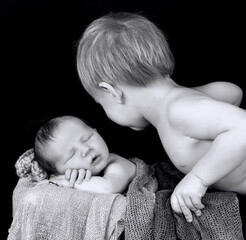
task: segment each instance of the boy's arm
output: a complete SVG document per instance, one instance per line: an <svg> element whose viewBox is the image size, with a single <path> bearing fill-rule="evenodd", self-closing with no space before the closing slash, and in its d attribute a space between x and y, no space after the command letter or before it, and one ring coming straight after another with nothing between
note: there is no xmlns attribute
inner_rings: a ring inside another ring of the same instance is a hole
<svg viewBox="0 0 246 240"><path fill-rule="evenodd" d="M176 187L173 193L171 200L172 206L175 205L177 213L178 212L182 211L188 220L192 220L190 209L194 211L194 207L198 209L202 208L201 198L205 194L207 187L212 185L217 182L236 168L246 159L246 111L232 105L206 98L199 98L196 99L192 98L180 101L173 106L169 116L171 125L180 131L184 136L203 141L213 141L213 142L210 148L196 163L191 170L181 181ZM177 202L179 206L177 208Z"/></svg>
<svg viewBox="0 0 246 240"><path fill-rule="evenodd" d="M202 92L217 100L239 106L242 100L243 94L243 92L241 88L235 84L229 82L217 81L219 82L214 82L201 86L196 87L192 88Z"/></svg>

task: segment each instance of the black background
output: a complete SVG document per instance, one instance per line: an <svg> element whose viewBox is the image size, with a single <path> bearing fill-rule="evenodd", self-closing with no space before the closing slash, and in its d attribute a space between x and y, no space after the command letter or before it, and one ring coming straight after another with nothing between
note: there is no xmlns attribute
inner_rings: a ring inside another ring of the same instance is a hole
<svg viewBox="0 0 246 240"><path fill-rule="evenodd" d="M2 159L2 185L3 189L2 200L3 217L1 219L1 239L7 239L7 232L12 220L12 192L18 179L15 173L14 163L23 152L32 147L35 124L38 120L55 115L74 114L84 118L97 128L112 150L126 157L138 157L149 163L163 159L166 155L161 145L157 134L151 126L142 132L136 132L124 127L118 126L107 118L103 111L83 89L78 78L75 59L77 42L86 26L94 19L113 11L125 11L142 13L161 28L165 32L176 60L176 68L172 77L177 83L187 86L196 86L214 81L230 81L238 85L245 91L244 78L244 69L245 57L242 40L245 30L243 1L230 1L154 0L148 1L124 0L120 1L90 0L48 0L10 0L1 2L1 73L1 81ZM241 106L245 109L245 99Z"/></svg>

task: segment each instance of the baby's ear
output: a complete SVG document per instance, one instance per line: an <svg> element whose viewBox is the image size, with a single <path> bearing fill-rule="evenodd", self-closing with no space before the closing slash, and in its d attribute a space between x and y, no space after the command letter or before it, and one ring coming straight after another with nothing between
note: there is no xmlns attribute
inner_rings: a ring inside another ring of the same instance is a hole
<svg viewBox="0 0 246 240"><path fill-rule="evenodd" d="M123 94L121 90L119 88L115 87L108 83L104 82L100 82L98 86L103 90L109 93L117 103L123 103Z"/></svg>

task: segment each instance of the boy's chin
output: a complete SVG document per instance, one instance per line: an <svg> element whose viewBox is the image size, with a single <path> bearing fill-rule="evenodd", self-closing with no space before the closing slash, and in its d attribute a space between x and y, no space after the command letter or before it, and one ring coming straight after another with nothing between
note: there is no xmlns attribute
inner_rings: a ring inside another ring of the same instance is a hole
<svg viewBox="0 0 246 240"><path fill-rule="evenodd" d="M131 129L137 131L141 131L145 129L147 127L130 127Z"/></svg>

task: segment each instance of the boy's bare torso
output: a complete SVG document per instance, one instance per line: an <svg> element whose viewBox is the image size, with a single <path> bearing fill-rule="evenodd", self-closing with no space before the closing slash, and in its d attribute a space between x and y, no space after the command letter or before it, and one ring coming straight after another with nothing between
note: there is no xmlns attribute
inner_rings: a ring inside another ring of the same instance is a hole
<svg viewBox="0 0 246 240"><path fill-rule="evenodd" d="M202 96L208 97L197 91L192 89L184 88L179 88L173 92L167 99L167 103L163 104L163 118L161 119L161 123L157 129L162 143L164 147L166 152L175 166L182 172L186 174L190 171L199 159L206 154L209 150L213 142L212 140L207 140L195 138L190 137L185 135L180 131L171 125L166 116L168 113L168 102L173 103L177 99L190 97L188 98L194 98L195 102L199 96L204 97ZM242 194L246 194L246 159L234 170L211 187L226 191L234 191Z"/></svg>

